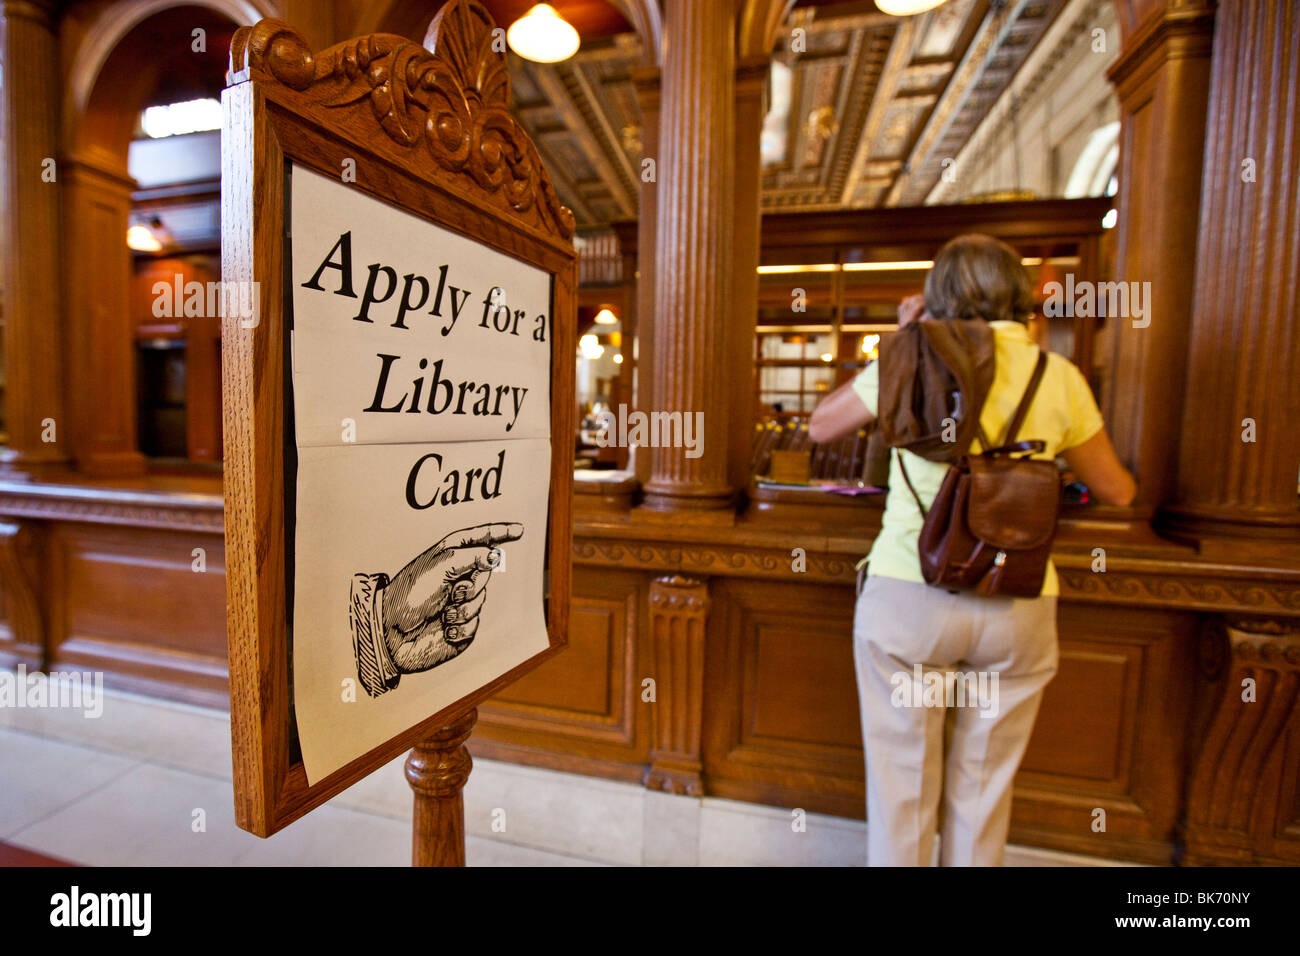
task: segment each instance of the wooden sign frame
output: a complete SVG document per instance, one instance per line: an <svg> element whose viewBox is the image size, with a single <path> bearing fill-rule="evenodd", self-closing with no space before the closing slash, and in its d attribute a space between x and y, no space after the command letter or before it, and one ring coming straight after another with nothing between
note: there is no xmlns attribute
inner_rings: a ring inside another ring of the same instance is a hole
<svg viewBox="0 0 1300 956"><path fill-rule="evenodd" d="M570 600L572 464L577 266L573 215L559 202L530 137L508 112L509 79L492 17L476 0L450 0L435 17L423 47L399 35L366 35L312 54L303 37L282 21L269 19L239 30L232 41L222 142L222 268L225 283L254 283L261 292L257 321L230 314L223 319L223 367L226 561L234 791L237 824L261 837L269 836L471 710L502 687L563 648ZM293 422L286 423L287 313L292 306L286 270L287 164L338 177L346 159L355 162L355 181L348 186L551 274L551 468L548 518L546 619L549 645L544 651L310 786L301 760L291 759L293 736L286 593L293 586L286 576L285 445Z"/></svg>

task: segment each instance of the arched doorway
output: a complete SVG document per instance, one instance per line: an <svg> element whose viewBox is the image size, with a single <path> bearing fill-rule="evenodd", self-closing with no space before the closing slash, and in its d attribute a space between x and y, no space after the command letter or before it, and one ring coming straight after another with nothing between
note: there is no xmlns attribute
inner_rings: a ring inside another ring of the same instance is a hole
<svg viewBox="0 0 1300 956"><path fill-rule="evenodd" d="M138 184L129 171L129 153L143 108L169 100L220 95L230 39L237 26L277 12L271 4L224 0L201 0L187 5L150 0L112 4L83 22L70 13L60 30L82 36L64 85L63 142L59 179L63 185L62 245L65 267L62 280L67 394L72 452L81 470L97 477L142 474L145 464L138 442L137 362L132 294L135 265L126 238Z"/></svg>

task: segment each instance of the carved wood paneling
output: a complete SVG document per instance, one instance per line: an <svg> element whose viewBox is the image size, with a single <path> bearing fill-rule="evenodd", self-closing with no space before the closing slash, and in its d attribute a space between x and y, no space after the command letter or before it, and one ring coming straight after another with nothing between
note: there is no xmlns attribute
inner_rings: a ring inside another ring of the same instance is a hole
<svg viewBox="0 0 1300 956"><path fill-rule="evenodd" d="M312 54L304 38L281 20L266 20L237 32L231 51L231 83L244 74L277 82L309 96L298 103L333 128L344 122L338 110L369 109L389 140L373 144L382 154L403 153L418 146L428 155L431 175L453 187L464 176L489 193L501 210L543 236L568 241L574 233L574 215L560 202L531 139L509 111L510 79L502 57L493 50L493 21L480 4L460 3L441 9L430 25L424 46L392 34L371 34ZM457 22L444 30L445 12Z"/></svg>
<svg viewBox="0 0 1300 956"><path fill-rule="evenodd" d="M652 580L649 592L649 624L653 650L653 675L656 699L652 708L652 730L651 763L645 778L646 787L680 794L703 795L701 738L704 698L705 634L710 601L706 582L693 578L673 575Z"/></svg>
<svg viewBox="0 0 1300 956"><path fill-rule="evenodd" d="M222 707L227 698L224 544L219 534L180 533L140 529L55 524L49 530L45 561L49 578L41 584L42 599L48 602L48 659L51 667L104 671L107 685ZM197 563L196 548L202 548L202 564Z"/></svg>
<svg viewBox="0 0 1300 956"><path fill-rule="evenodd" d="M641 606L646 583L642 574L576 567L567 650L511 684L480 707L480 722L474 745L476 751L503 757L511 748L558 751L595 760L609 760L641 765L648 759L648 704L640 703L640 683L648 663L638 646L642 639Z"/></svg>
<svg viewBox="0 0 1300 956"><path fill-rule="evenodd" d="M709 793L861 818L865 812L864 768L852 646L853 589L727 579L714 581L707 665L704 771Z"/></svg>
<svg viewBox="0 0 1300 956"><path fill-rule="evenodd" d="M1300 623L1261 619L1230 619L1209 629L1203 644L1202 665L1214 682L1216 697L1210 718L1194 739L1195 759L1189 785L1186 828L1187 863L1194 865L1273 863L1300 864L1300 819L1295 797L1300 776Z"/></svg>
<svg viewBox="0 0 1300 956"><path fill-rule="evenodd" d="M32 528L16 522L0 521L0 593L3 597L0 614L3 618L4 631L0 631L0 661L7 657L33 666L42 662L46 642L44 620L41 604L42 596L33 572L32 537L35 532Z"/></svg>
<svg viewBox="0 0 1300 956"><path fill-rule="evenodd" d="M1135 609L1118 618L1112 609L1062 602L1058 612L1060 670L1046 688L1031 740L1016 781L1011 841L1106 857L1161 863L1173 862L1180 811L1180 793L1188 762L1184 739L1194 683L1195 619L1194 615Z"/></svg>
<svg viewBox="0 0 1300 956"><path fill-rule="evenodd" d="M81 472L100 477L138 476L144 473L144 461L137 444L138 403L130 289L132 272L131 253L123 240L129 223L133 182L124 171L100 167L97 163L67 160L60 165L60 180L64 182L63 213L63 245L68 271L96 279L95 293L65 304L65 333L69 400L71 451Z"/></svg>

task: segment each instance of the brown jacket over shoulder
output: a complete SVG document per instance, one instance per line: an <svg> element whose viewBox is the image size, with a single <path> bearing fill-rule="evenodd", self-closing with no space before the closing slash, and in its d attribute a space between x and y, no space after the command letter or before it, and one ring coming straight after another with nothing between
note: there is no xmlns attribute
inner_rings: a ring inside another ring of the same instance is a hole
<svg viewBox="0 0 1300 956"><path fill-rule="evenodd" d="M993 332L984 321L976 319L927 319L911 323L883 341L880 348L878 428L885 446L904 448L930 461L951 462L967 452L978 434L980 414L994 379L996 353ZM946 419L955 421L955 441L950 427L944 435Z"/></svg>

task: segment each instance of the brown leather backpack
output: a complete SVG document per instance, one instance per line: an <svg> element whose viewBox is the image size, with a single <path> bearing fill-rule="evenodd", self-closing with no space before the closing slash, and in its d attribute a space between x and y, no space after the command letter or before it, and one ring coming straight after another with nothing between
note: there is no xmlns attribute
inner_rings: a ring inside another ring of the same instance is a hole
<svg viewBox="0 0 1300 956"><path fill-rule="evenodd" d="M1040 352L1032 377L999 445L992 447L980 426L979 439L982 450L978 455L963 455L951 465L928 511L922 503L899 456L900 470L925 520L917 543L923 576L928 584L954 591L973 590L984 596L1036 597L1041 592L1060 506L1060 478L1054 461L1019 457L1044 451L1045 442L1015 440L1043 376L1047 361L1046 353Z"/></svg>

